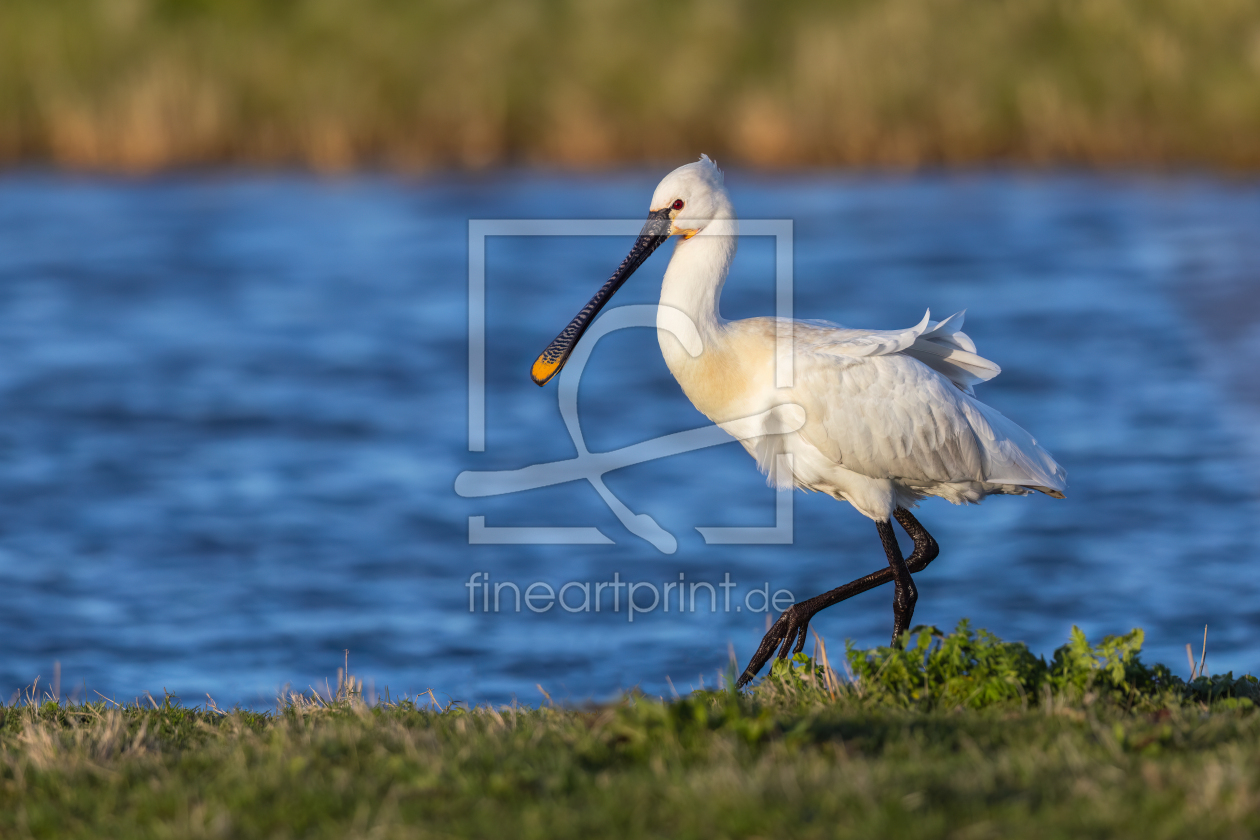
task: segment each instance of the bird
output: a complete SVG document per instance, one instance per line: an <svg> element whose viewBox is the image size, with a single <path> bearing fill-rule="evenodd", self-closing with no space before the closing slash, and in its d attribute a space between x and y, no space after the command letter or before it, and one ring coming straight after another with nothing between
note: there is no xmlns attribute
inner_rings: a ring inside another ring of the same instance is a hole
<svg viewBox="0 0 1260 840"><path fill-rule="evenodd" d="M875 523L888 566L787 608L766 633L736 685L747 686L777 651L780 660L803 650L810 622L819 611L888 582L893 582L893 645L909 628L919 594L913 578L939 556L939 544L910 512L925 497L939 497L955 504L972 504L994 494L1066 496L1066 472L1028 432L975 397L975 386L1000 374L999 366L979 355L973 341L962 331L965 311L935 322L928 312L916 326L900 330L851 329L826 321L759 317L728 321L719 314L720 295L736 251L738 220L720 169L706 156L673 170L655 187L646 222L629 253L610 278L532 364L531 377L541 387L559 372L593 319L634 272L667 238L679 237L663 277L657 320L659 345L668 368L697 410L738 439L773 486L821 492L847 503ZM677 312L689 318L701 340L698 355L678 337ZM790 352L791 385L776 382L776 352ZM895 520L914 542L911 554L903 557L892 524ZM795 412L793 422L782 422L783 411Z"/></svg>

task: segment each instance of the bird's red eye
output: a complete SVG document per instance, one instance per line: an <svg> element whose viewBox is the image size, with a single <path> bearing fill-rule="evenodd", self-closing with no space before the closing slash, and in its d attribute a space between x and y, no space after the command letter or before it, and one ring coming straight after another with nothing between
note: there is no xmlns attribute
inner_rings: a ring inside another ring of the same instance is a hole
<svg viewBox="0 0 1260 840"><path fill-rule="evenodd" d="M680 210L684 207L684 203L682 199L678 199L673 202L672 208L675 210Z"/></svg>

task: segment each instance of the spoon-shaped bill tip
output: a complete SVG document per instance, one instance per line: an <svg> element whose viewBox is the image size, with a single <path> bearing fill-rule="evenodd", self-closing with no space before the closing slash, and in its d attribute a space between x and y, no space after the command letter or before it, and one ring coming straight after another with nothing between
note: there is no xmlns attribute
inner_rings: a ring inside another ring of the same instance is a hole
<svg viewBox="0 0 1260 840"><path fill-rule="evenodd" d="M540 387L544 385L559 372L562 366L562 360L558 359L548 360L548 353L544 352L535 361L531 369L531 378Z"/></svg>

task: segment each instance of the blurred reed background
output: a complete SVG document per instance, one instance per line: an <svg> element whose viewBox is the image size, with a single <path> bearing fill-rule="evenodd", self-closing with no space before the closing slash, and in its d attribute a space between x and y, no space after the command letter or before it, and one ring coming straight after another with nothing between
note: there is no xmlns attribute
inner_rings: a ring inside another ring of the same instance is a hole
<svg viewBox="0 0 1260 840"><path fill-rule="evenodd" d="M760 165L915 165L999 160L1078 164L1201 164L1237 169L1260 166L1260 7L1252 0L854 0L795 3L635 0L5 0L0 5L0 162L39 161L75 167L134 170L202 164L302 164L326 171L367 165L407 169L516 163L597 166L621 162L688 159L703 149L727 162Z"/></svg>

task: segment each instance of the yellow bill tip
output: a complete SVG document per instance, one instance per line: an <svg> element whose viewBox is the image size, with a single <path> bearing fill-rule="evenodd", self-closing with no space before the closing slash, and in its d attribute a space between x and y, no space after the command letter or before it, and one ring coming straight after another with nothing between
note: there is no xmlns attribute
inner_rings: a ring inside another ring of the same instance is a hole
<svg viewBox="0 0 1260 840"><path fill-rule="evenodd" d="M534 363L531 369L531 376L534 382L541 387L545 384L559 372L561 365L557 362L547 362L542 355Z"/></svg>

